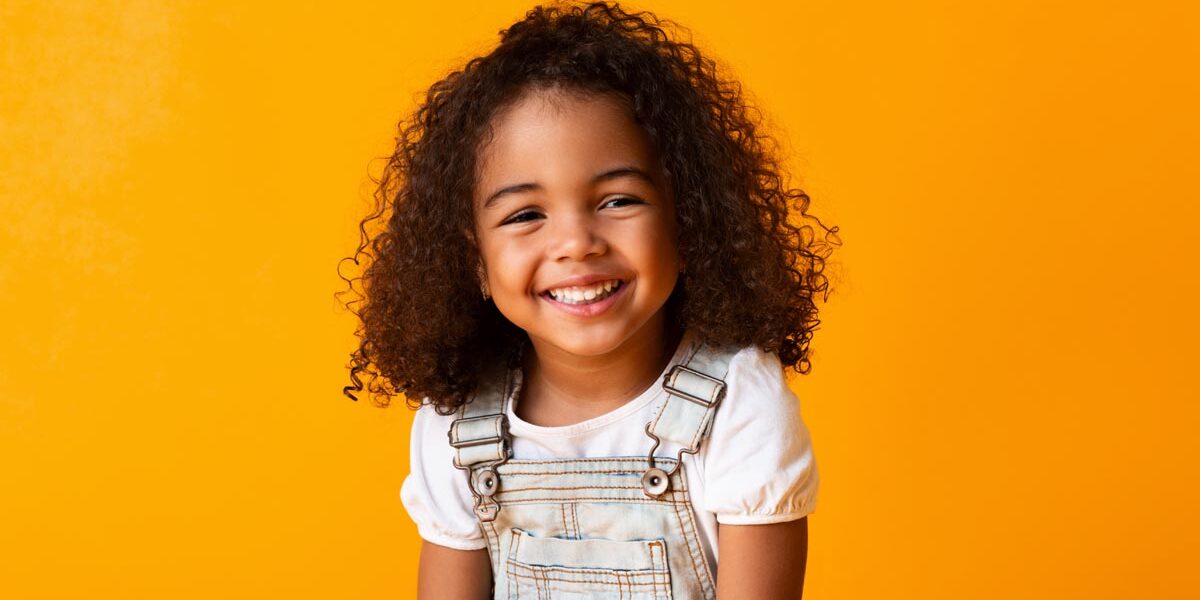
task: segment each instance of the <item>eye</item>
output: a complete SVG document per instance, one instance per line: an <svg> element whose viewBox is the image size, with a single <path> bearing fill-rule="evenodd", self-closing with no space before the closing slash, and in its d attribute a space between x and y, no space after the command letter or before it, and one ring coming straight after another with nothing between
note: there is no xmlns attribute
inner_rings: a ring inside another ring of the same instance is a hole
<svg viewBox="0 0 1200 600"><path fill-rule="evenodd" d="M601 206L607 206L614 203L624 203L617 206L618 207L622 206L643 203L639 199L628 196L618 196L607 201Z"/></svg>
<svg viewBox="0 0 1200 600"><path fill-rule="evenodd" d="M538 213L532 210L526 210L517 213L501 223L503 225L528 222L533 218L541 217Z"/></svg>

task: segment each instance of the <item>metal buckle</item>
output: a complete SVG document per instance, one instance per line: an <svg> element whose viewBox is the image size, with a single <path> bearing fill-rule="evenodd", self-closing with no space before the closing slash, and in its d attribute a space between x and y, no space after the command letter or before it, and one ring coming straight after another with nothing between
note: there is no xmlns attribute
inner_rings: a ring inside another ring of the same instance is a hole
<svg viewBox="0 0 1200 600"><path fill-rule="evenodd" d="M495 497L497 491L500 485L500 478L494 466L487 466L471 472L468 483L475 500L474 511L481 522L493 521L501 508Z"/></svg>
<svg viewBox="0 0 1200 600"><path fill-rule="evenodd" d="M690 401L706 408L710 408L717 405L722 400L725 393L725 383L722 379L718 379L682 365L675 365L667 374L664 378L663 383L664 388L668 393ZM677 371L684 371L714 383L718 386L718 392L715 399L711 402L707 399L692 395L671 385Z"/></svg>
<svg viewBox="0 0 1200 600"><path fill-rule="evenodd" d="M454 435L457 425L452 426L447 433L450 445L456 449L494 443L504 440L508 437L509 426L507 415L501 413L500 415L487 415L476 417L462 419L458 419L455 423L467 422L488 419L493 419L497 416L500 416L500 428L501 432L498 436L460 441L455 442Z"/></svg>
<svg viewBox="0 0 1200 600"><path fill-rule="evenodd" d="M663 379L663 387L669 394L692 402L710 411L720 403L725 394L725 381L681 365L674 365ZM649 467L643 474L642 482L645 495L651 498L660 499L670 488L670 477L682 464L683 454L697 454L699 447L681 448L670 471L659 469L656 465L654 453L661 443L661 439L650 431L653 422L647 422L645 433L655 441L647 456ZM711 400L693 395L672 385L679 371L683 371L716 384L716 396Z"/></svg>

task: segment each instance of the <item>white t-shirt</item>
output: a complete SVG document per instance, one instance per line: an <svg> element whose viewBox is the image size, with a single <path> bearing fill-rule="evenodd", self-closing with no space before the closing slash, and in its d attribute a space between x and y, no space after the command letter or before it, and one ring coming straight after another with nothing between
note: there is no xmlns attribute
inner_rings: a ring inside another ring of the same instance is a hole
<svg viewBox="0 0 1200 600"><path fill-rule="evenodd" d="M734 354L726 378L726 396L717 409L710 433L697 455L683 454L683 466L702 544L714 573L717 562L717 524L771 524L799 519L814 511L818 487L818 474L808 430L801 417L798 399L787 385L778 356L751 345ZM475 516L466 473L453 467L453 452L446 434L455 415L440 415L427 403L416 412L411 433L411 471L401 486L400 499L425 541L465 551L487 547ZM514 459L548 459L646 455L653 443L643 430L667 396L661 385L665 370L648 389L614 411L571 425L550 427L534 425L517 417L510 402L508 414ZM685 357L693 336L685 335L667 369ZM680 445L665 440L654 455L675 457Z"/></svg>

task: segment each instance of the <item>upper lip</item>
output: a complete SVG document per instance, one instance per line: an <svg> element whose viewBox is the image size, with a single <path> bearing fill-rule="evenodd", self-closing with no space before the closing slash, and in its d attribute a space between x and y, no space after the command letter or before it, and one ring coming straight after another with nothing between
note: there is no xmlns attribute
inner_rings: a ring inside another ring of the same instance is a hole
<svg viewBox="0 0 1200 600"><path fill-rule="evenodd" d="M549 292L549 290L570 287L576 287L585 286L599 282L614 280L624 281L623 277L613 274L589 274L573 276L562 280L543 289L541 293Z"/></svg>

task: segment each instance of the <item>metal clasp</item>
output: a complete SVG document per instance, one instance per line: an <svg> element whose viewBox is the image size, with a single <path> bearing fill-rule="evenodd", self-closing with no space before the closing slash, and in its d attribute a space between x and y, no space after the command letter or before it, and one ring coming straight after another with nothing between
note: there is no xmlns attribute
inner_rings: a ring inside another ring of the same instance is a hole
<svg viewBox="0 0 1200 600"><path fill-rule="evenodd" d="M711 408L719 404L725 394L725 383L722 379L718 379L682 365L675 365L664 378L663 387L668 393L690 401L706 408ZM677 373L681 371L708 381L716 385L718 390L714 399L710 400L693 395L672 385L677 378Z"/></svg>
<svg viewBox="0 0 1200 600"><path fill-rule="evenodd" d="M507 415L501 413L501 415L488 415L477 417L459 419L454 422L447 433L450 445L456 449L494 443L506 440L508 436L509 426ZM455 440L455 435L460 423L467 423L476 421L493 420L499 416L500 428L499 434L491 437L458 441Z"/></svg>
<svg viewBox="0 0 1200 600"><path fill-rule="evenodd" d="M711 411L720 403L725 394L725 381L681 365L674 365L663 378L663 387L669 394L689 401ZM676 457L676 462L669 472L656 467L654 453L661 443L661 439L650 431L653 422L647 422L644 432L655 441L647 456L649 467L644 473L642 479L643 490L646 496L657 499L661 498L670 488L670 477L682 464L683 454L695 454L699 451L698 447L681 448ZM711 399L696 396L672 385L682 373L700 378L714 384L716 391Z"/></svg>
<svg viewBox="0 0 1200 600"><path fill-rule="evenodd" d="M509 423L506 415L500 414L460 419L454 422L447 433L451 447L458 449L498 444L498 459L464 465L460 463L457 451L452 462L455 467L468 472L468 487L474 498L474 509L478 518L485 522L494 520L501 507L495 497L501 483L497 468L511 457L512 451L509 435ZM482 438L459 440L455 439L461 423L483 422L484 421L497 423L498 434Z"/></svg>

